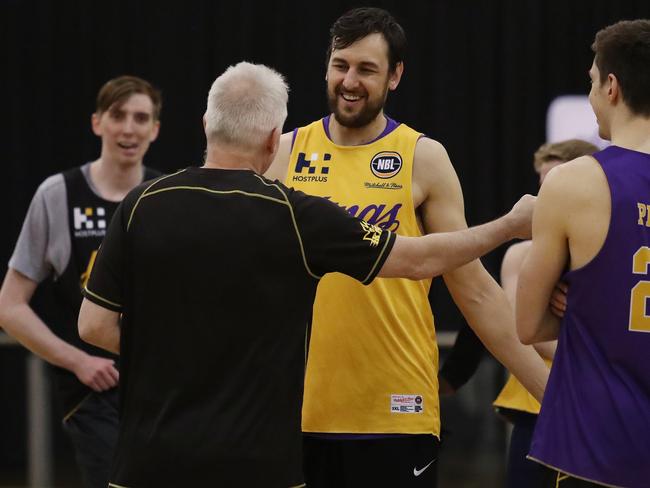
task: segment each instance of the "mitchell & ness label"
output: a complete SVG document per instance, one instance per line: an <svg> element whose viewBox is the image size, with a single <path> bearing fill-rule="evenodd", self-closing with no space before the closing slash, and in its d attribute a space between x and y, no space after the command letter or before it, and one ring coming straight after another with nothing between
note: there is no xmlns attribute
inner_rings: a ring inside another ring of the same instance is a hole
<svg viewBox="0 0 650 488"><path fill-rule="evenodd" d="M394 413L419 414L423 412L423 395L407 395L391 394L391 412Z"/></svg>

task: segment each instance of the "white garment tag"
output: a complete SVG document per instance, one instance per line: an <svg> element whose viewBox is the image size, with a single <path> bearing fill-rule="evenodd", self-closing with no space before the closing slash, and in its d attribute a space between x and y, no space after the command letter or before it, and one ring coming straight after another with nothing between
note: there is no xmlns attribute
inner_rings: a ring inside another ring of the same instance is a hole
<svg viewBox="0 0 650 488"><path fill-rule="evenodd" d="M422 413L424 409L423 398L421 395L407 395L391 394L391 412L395 413L418 414Z"/></svg>

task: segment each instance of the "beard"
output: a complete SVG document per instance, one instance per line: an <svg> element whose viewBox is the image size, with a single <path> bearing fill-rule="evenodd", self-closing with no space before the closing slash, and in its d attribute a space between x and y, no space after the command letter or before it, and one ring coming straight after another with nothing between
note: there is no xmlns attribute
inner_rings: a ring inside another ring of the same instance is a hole
<svg viewBox="0 0 650 488"><path fill-rule="evenodd" d="M383 109L387 97L388 89L387 83L382 95L375 100L371 100L367 97L365 103L359 112L350 114L343 111L339 108L338 100L341 93L341 89L340 85L335 88L332 93L327 87L327 97L329 109L334 116L337 122L341 125L348 128L361 128L371 123Z"/></svg>

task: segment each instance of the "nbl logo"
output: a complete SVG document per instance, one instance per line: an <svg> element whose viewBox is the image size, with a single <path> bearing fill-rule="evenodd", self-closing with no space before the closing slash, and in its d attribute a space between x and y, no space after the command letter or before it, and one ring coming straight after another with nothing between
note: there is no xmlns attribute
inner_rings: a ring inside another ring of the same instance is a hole
<svg viewBox="0 0 650 488"><path fill-rule="evenodd" d="M370 165L372 173L377 177L384 179L391 178L399 173L402 166L401 156L396 152L386 151L376 154L372 159Z"/></svg>
<svg viewBox="0 0 650 488"><path fill-rule="evenodd" d="M102 207L87 207L83 208L79 207L73 207L73 224L75 232L75 236L79 237L96 236L103 236L106 231L106 210Z"/></svg>

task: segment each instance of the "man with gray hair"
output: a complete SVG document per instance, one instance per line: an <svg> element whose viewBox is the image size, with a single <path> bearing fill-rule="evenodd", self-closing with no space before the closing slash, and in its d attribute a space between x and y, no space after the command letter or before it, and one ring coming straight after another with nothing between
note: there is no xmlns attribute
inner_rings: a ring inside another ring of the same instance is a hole
<svg viewBox="0 0 650 488"><path fill-rule="evenodd" d="M115 214L98 255L85 294L79 318L81 338L121 355L121 419L120 432L109 487L243 486L248 487L303 487L300 415L309 318L318 282L326 272L342 272L367 285L377 276L401 276L415 279L436 275L479 256L507 240L528 235L532 196L519 203L508 215L484 225L457 233L443 233L416 238L402 237L355 218L328 200L306 195L260 176L273 161L286 115L287 87L281 75L264 66L241 62L217 78L210 91L204 121L207 144L206 159L202 168L191 167L141 186L129 194Z"/></svg>

